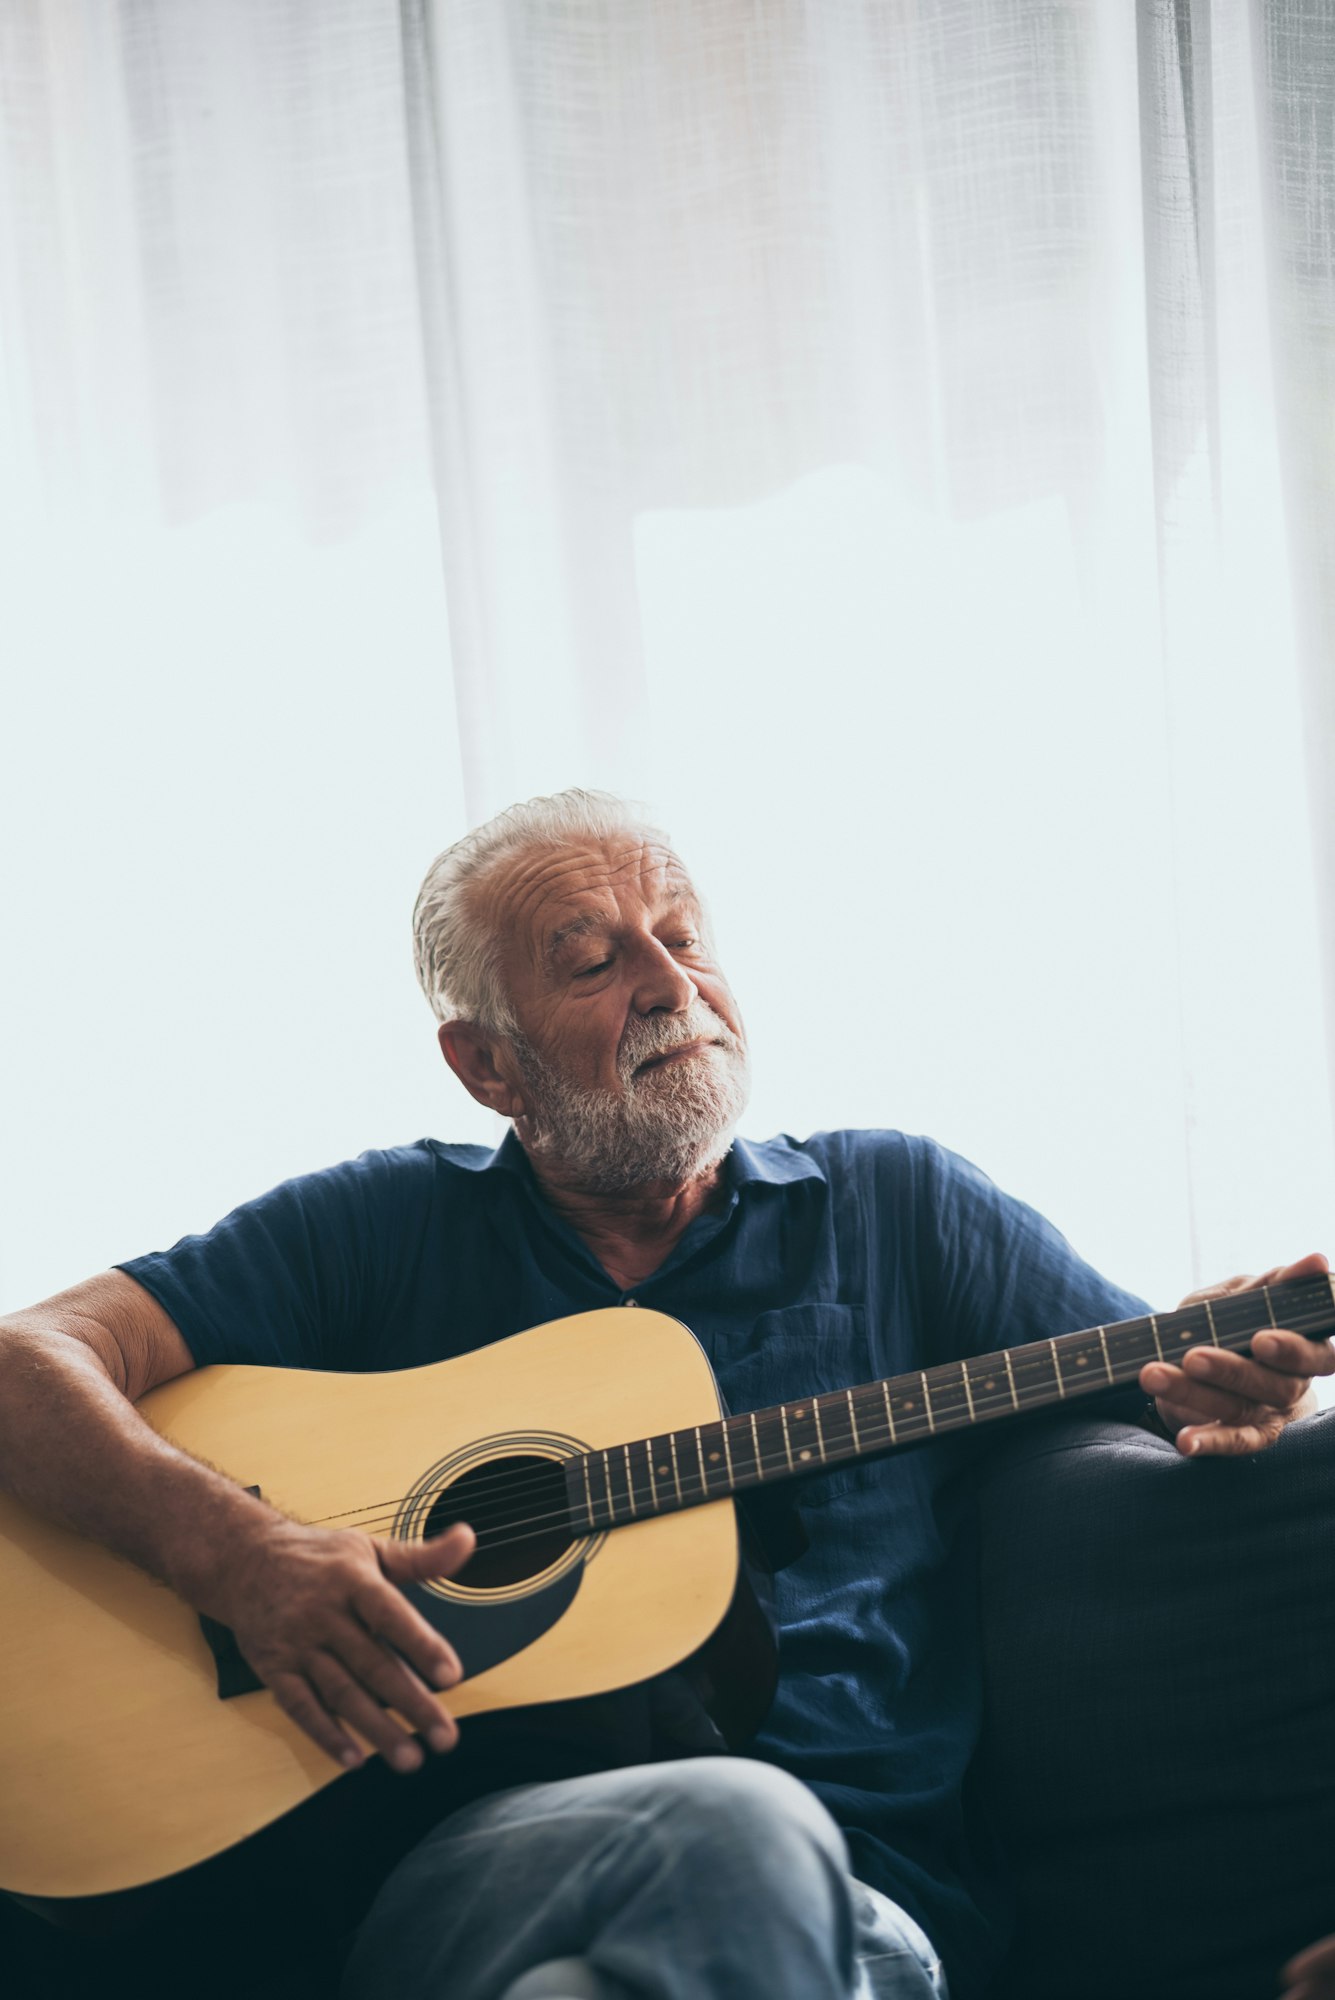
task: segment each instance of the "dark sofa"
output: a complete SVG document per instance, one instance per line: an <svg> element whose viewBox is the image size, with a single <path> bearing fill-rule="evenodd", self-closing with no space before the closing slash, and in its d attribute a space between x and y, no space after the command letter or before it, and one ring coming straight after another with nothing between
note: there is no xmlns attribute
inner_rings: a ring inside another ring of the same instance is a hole
<svg viewBox="0 0 1335 2000"><path fill-rule="evenodd" d="M1335 1409L1291 1427L1270 1451L1252 1458L1187 1462L1168 1443L1121 1425L1066 1424L1018 1441L999 1455L981 1493L987 1706L983 1770L1020 1895L1020 1929L996 2000L1275 2000L1278 1968L1297 1949L1335 1930Z"/></svg>
<svg viewBox="0 0 1335 2000"><path fill-rule="evenodd" d="M1277 1968L1294 1950L1335 1929L1335 1410L1295 1427L1258 1459L1187 1463L1166 1443L1120 1424L1040 1424L1003 1441L980 1488L983 1631L988 1692L984 1748L978 1774L1018 1889L1020 1922L996 2000L1274 2000ZM224 1931L189 1919L152 1924L140 1938L70 1938L0 1899L0 1987L15 2000L94 2000L245 1993L248 2000L328 2000L336 1982L338 1918L311 1923L297 1956L259 1932L250 1900L239 1896Z"/></svg>

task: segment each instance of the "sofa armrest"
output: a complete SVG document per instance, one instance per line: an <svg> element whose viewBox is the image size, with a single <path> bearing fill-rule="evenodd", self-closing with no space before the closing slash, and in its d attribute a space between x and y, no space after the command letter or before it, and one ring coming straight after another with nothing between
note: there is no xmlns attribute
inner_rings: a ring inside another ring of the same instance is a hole
<svg viewBox="0 0 1335 2000"><path fill-rule="evenodd" d="M1335 1926L1335 1410L1295 1423L1269 1452L1244 1460L1185 1461L1166 1442L1119 1424L1065 1423L1025 1435L995 1458L981 1488L982 1605L987 1703L980 1780L1019 1892L1019 1927L999 1994L1034 2000L1271 2000L1283 1959Z"/></svg>

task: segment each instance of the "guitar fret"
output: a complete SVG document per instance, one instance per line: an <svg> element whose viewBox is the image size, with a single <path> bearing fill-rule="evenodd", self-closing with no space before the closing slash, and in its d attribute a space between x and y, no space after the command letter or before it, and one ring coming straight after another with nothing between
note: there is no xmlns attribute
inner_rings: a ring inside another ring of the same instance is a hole
<svg viewBox="0 0 1335 2000"><path fill-rule="evenodd" d="M1018 1411L1020 1407L1009 1348L1002 1350L1013 1408Z"/></svg>
<svg viewBox="0 0 1335 2000"><path fill-rule="evenodd" d="M795 1467L813 1467L819 1445L817 1403L814 1397L810 1403L795 1403L784 1406L787 1428L787 1439ZM804 1427L811 1426L812 1443L803 1442Z"/></svg>
<svg viewBox="0 0 1335 2000"><path fill-rule="evenodd" d="M1269 1287L1068 1334L913 1371L908 1375L855 1385L642 1439L577 1453L565 1472L567 1518L578 1535L597 1535L653 1514L709 1503L767 1480L798 1478L917 1441L1103 1390L1133 1378L1147 1357L1165 1361L1206 1340L1231 1352L1243 1351L1260 1327L1290 1324L1324 1339L1335 1324L1335 1273L1308 1282ZM733 1450L734 1424L737 1441L750 1440L753 1462ZM878 1434L874 1424L882 1412L886 1429Z"/></svg>
<svg viewBox="0 0 1335 2000"><path fill-rule="evenodd" d="M598 1453L589 1454L586 1462L590 1468L590 1477L596 1476L601 1459L601 1469L604 1482L604 1491L601 1498L595 1493L592 1497L591 1520L595 1527L599 1526L598 1515L599 1504L605 1510L606 1518L601 1524L604 1529L618 1525L608 1471L607 1452Z"/></svg>
<svg viewBox="0 0 1335 2000"><path fill-rule="evenodd" d="M707 1454L704 1480L707 1497L716 1497L721 1487L724 1492L732 1491L730 1474L725 1468L720 1445L726 1445L725 1428L722 1422L709 1425L710 1447Z"/></svg>
<svg viewBox="0 0 1335 2000"><path fill-rule="evenodd" d="M1180 1310L1160 1322L1161 1331L1167 1331L1181 1343L1178 1350L1179 1355L1189 1347L1204 1341L1208 1336L1208 1327L1202 1305L1198 1304Z"/></svg>
<svg viewBox="0 0 1335 2000"><path fill-rule="evenodd" d="M1132 1379L1146 1358L1178 1356L1193 1344L1210 1338L1217 1347L1241 1351L1260 1324L1329 1330L1335 1319L1335 1282L1325 1274L1306 1285L1281 1286L1278 1302L1265 1287L1265 1301L1246 1293L1055 1337L918 1370L908 1375L855 1385L603 1450L582 1453L578 1472L572 1461L567 1475L570 1515L579 1533L595 1534L661 1511L703 1504L770 1479L798 1478L910 1443L1090 1394ZM753 1464L732 1449L735 1423L737 1440L751 1438ZM878 1395L886 1431L874 1429ZM624 1499L615 1483L625 1480Z"/></svg>
<svg viewBox="0 0 1335 2000"><path fill-rule="evenodd" d="M964 1371L969 1403L975 1421L981 1421L993 1412L997 1405L993 1399L1006 1396L1006 1386L998 1381L999 1370L992 1370L986 1374L970 1375L966 1366ZM976 1367L980 1361L995 1360L999 1356L990 1355L981 1357L971 1357Z"/></svg>
<svg viewBox="0 0 1335 2000"><path fill-rule="evenodd" d="M1063 1343L1067 1348L1069 1356L1073 1358L1074 1368L1078 1371L1087 1368L1089 1357L1078 1340L1076 1341Z"/></svg>
<svg viewBox="0 0 1335 2000"><path fill-rule="evenodd" d="M1066 1390L1060 1365L1060 1359L1055 1339L1050 1339L1048 1344L1052 1354L1056 1381L1059 1397L1065 1398Z"/></svg>

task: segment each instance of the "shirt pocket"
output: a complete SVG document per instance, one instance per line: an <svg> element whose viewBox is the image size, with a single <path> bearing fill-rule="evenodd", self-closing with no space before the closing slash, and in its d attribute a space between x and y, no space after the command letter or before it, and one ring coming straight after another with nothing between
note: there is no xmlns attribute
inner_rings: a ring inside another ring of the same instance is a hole
<svg viewBox="0 0 1335 2000"><path fill-rule="evenodd" d="M746 1346L723 1366L716 1361L716 1373L729 1410L735 1416L848 1388L878 1378L880 1373L871 1352L864 1305L808 1304L762 1313L754 1323ZM789 1482L791 1495L804 1508L824 1505L852 1487L863 1486L876 1475L876 1466L857 1463Z"/></svg>

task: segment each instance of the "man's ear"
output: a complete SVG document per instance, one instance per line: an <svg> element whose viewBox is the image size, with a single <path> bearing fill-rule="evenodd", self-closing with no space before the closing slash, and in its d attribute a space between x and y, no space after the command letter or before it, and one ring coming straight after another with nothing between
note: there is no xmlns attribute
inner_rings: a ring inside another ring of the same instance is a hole
<svg viewBox="0 0 1335 2000"><path fill-rule="evenodd" d="M491 1036L469 1022L457 1020L441 1024L437 1039L446 1062L473 1098L504 1117L514 1119L523 1115L526 1108L523 1098L503 1073L497 1061L497 1053L504 1045L503 1038Z"/></svg>

